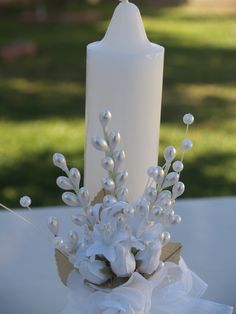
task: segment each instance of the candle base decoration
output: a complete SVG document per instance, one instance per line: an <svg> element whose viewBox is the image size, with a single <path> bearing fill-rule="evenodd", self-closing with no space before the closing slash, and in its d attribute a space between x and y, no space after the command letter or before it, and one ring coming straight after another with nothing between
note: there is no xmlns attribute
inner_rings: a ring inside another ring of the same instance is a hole
<svg viewBox="0 0 236 314"><path fill-rule="evenodd" d="M189 269L180 255L181 244L170 242L170 234L164 229L181 223L181 217L174 212L174 206L176 199L184 193L185 185L180 180L180 175L184 167L183 162L185 152L192 148L192 140L185 138L181 144L180 160L175 160L177 153L176 149L172 146L167 147L164 153L165 162L163 166L151 166L147 171L148 180L143 194L136 200L128 202L128 190L126 186L128 172L121 168L125 158L125 152L118 147L122 137L118 132L109 130L108 126L112 116L108 110L103 110L100 114L99 118L103 135L92 137L92 143L95 149L105 154L100 163L108 174L102 181L102 189L91 203L88 192L85 187L79 188L80 175L77 169L68 169L63 155L54 154L54 164L65 172L68 177L58 177L57 184L64 190L70 189L74 192L64 192L61 197L67 205L78 206L78 214L72 218L78 229L69 233L68 239L62 239L52 227L51 221L49 221L49 228L55 236L56 257L60 278L68 286L69 303L61 314L116 314L120 313L133 314L149 314L174 313L178 314L191 313L232 313L232 308L201 299L208 285ZM195 118L190 114L186 114L182 120L187 126L187 131Z"/></svg>
<svg viewBox="0 0 236 314"><path fill-rule="evenodd" d="M121 137L118 131L109 130L109 123L112 118L111 111L103 110L99 116L103 136L97 135L92 138L92 146L102 153L101 165L107 174L101 183L101 189L95 198L91 201L88 190L84 187L80 187L80 171L76 168L68 168L66 160L62 154L56 153L53 157L53 164L66 174L57 178L57 185L63 190L62 199L66 205L76 207L78 212L72 217L73 229L69 231L66 238L60 236L59 221L55 216L48 219L48 227L52 235L55 248L55 258L59 276L68 291L68 302L61 314L204 314L232 314L233 308L229 306L215 303L201 298L208 285L187 267L181 255L181 243L170 243L171 234L165 230L181 223L181 217L174 212L175 200L184 193L185 188L184 183L179 180L184 167L183 162L185 153L192 148L192 141L186 137L182 142L180 152L180 158L176 160L177 150L172 146L168 146L164 152L164 165L158 166L154 165L147 169L147 180L145 189L138 199L128 202L128 191L126 184L128 172L122 168L125 158L125 152L120 147ZM195 118L190 114L186 114L183 119L187 129L186 135ZM30 209L31 199L27 196L23 196L20 201L21 206ZM13 211L4 206L4 208L14 213Z"/></svg>

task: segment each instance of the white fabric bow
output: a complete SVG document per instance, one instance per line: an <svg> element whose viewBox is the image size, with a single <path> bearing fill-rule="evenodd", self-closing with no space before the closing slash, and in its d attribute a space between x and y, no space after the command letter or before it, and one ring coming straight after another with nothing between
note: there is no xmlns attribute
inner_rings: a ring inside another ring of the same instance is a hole
<svg viewBox="0 0 236 314"><path fill-rule="evenodd" d="M202 281L198 276L189 270L181 258L179 265L171 263L165 263L164 267L149 279L146 279L137 272L133 273L129 280L124 284L111 290L105 289L97 289L84 283L77 271L73 271L70 275L68 281L69 299L66 307L61 314L174 314L232 314L233 308L229 306L215 303L201 298L208 285Z"/></svg>

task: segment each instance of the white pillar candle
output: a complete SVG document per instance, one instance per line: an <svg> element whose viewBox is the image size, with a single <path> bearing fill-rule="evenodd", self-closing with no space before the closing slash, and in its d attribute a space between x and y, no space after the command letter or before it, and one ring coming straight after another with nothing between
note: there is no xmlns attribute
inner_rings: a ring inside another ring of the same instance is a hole
<svg viewBox="0 0 236 314"><path fill-rule="evenodd" d="M164 48L149 41L146 35L139 9L133 4L127 1L122 1L116 8L104 38L100 41L92 43L87 46L87 72L86 95L86 136L85 159L85 185L89 190L93 198L101 188L101 181L106 175L101 166L102 153L95 150L91 144L92 135L101 134L101 127L98 120L99 112L103 109L109 109L112 114L112 121L109 126L121 133L122 145L126 153L126 159L123 168L127 170L129 174L127 186L129 190L129 199L132 200L142 195L147 179L147 168L152 165L156 165L157 161L160 121L163 70Z"/></svg>

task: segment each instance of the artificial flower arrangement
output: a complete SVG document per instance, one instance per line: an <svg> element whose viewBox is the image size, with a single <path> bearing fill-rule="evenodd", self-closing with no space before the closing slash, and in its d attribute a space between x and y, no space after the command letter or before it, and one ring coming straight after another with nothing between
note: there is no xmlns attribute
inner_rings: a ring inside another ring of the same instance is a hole
<svg viewBox="0 0 236 314"><path fill-rule="evenodd" d="M102 180L102 190L92 203L87 189L80 186L80 174L77 168L68 169L65 157L58 153L53 156L53 164L65 172L66 176L57 177L57 185L64 190L73 190L73 192L63 192L62 199L66 205L78 207L78 213L72 217L72 221L77 227L77 232L71 232L66 240L58 236L59 224L57 218L50 218L48 226L55 237L55 245L58 250L63 253L80 273L83 279L92 284L99 285L109 284L119 278L129 278L136 271L143 276L151 276L157 269L163 267L160 259L162 248L170 239L170 234L164 231L164 227L168 227L181 223L181 217L175 214L173 210L176 198L184 193L185 186L180 180L180 174L184 167L183 162L184 152L192 148L192 142L188 139L183 140L181 160L173 162L176 156L176 149L172 146L167 147L164 153L165 162L164 166L152 166L147 170L148 180L144 193L140 198L130 203L128 201L128 190L126 186L128 175L127 170L120 170L125 159L125 152L117 147L121 139L120 133L113 131L109 132L108 124L111 119L111 114L108 110L104 110L99 117L103 131L103 136L93 136L92 143L94 148L106 154L101 161L102 166L107 172L107 177ZM189 126L195 120L191 114L184 115L184 122ZM173 171L169 172L172 166Z"/></svg>
<svg viewBox="0 0 236 314"><path fill-rule="evenodd" d="M165 162L163 166L151 166L147 171L148 178L144 192L139 199L129 202L126 184L129 173L121 168L125 158L125 152L118 147L121 140L120 132L114 131L109 132L108 125L112 117L108 110L103 110L99 117L103 132L103 136L94 136L92 140L93 147L105 154L101 161L101 165L107 172L107 177L102 180L102 189L92 202L88 190L84 187L80 187L80 171L75 168L68 169L65 157L57 152L53 157L53 164L64 172L66 176L59 176L56 181L58 186L65 191L62 195L62 199L66 205L77 207L77 214L72 216L72 221L75 226L75 230L69 232L66 240L59 235L59 221L54 217L49 218L48 227L54 237L55 251L56 260L59 274L63 282L68 288L68 303L61 314L185 314L194 313L203 314L231 313L233 308L200 299L208 286L187 267L180 254L181 245L177 243L170 243L170 234L165 229L180 223L182 218L174 213L173 209L177 198L183 194L185 189L184 183L180 181L180 176L184 167L183 162L185 152L192 148L192 141L186 138L182 141L180 159L175 161L177 150L172 146L168 146L164 152ZM194 122L194 118L191 114L187 114L182 118L186 126L186 135L190 125ZM30 209L31 199L27 196L23 196L20 201L21 206ZM1 206L19 216L14 212L1 204Z"/></svg>

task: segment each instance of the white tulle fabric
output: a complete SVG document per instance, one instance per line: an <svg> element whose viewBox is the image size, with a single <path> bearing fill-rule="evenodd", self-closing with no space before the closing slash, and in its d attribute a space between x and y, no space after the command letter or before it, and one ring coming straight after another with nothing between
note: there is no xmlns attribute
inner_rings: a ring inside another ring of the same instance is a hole
<svg viewBox="0 0 236 314"><path fill-rule="evenodd" d="M135 271L128 281L123 285L111 290L97 289L84 283L77 271L73 271L70 275L68 281L68 289L69 293L68 300L68 304L61 314L174 314L231 314L234 308L222 304L218 304L208 300L200 299L207 288L207 284L201 280L198 276L189 270L181 258L179 265L171 263L165 263L165 266L148 280Z"/></svg>

